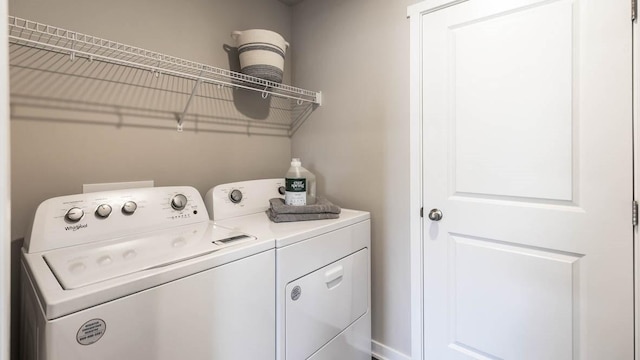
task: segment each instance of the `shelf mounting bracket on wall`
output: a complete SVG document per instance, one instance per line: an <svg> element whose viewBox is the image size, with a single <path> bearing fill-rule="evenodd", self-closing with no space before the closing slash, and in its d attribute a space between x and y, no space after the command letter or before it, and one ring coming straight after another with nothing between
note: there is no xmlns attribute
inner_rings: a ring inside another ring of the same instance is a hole
<svg viewBox="0 0 640 360"><path fill-rule="evenodd" d="M182 133L183 129L183 122L194 96L195 96L201 83L201 79L198 79L195 84L188 100L182 113L178 116L177 123L177 131Z"/></svg>
<svg viewBox="0 0 640 360"><path fill-rule="evenodd" d="M75 59L76 54L75 53L76 39L76 35L74 34L73 33L71 37L72 39L71 47L72 51L70 53L70 60L72 63Z"/></svg>

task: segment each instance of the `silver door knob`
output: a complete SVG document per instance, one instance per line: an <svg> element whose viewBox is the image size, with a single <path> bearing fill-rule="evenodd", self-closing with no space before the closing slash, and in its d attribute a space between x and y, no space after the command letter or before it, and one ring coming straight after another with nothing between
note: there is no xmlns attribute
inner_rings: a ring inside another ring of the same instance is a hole
<svg viewBox="0 0 640 360"><path fill-rule="evenodd" d="M431 209L428 215L428 218L433 221L439 221L442 219L443 215L443 213L438 209Z"/></svg>

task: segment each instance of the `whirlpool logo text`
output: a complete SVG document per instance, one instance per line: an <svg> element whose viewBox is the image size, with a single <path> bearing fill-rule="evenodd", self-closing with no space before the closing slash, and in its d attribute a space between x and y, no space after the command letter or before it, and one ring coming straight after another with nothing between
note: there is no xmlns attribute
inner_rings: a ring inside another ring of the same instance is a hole
<svg viewBox="0 0 640 360"><path fill-rule="evenodd" d="M76 225L70 226L65 227L65 230L68 231L76 231L83 228L87 228L88 226L88 224L80 224Z"/></svg>

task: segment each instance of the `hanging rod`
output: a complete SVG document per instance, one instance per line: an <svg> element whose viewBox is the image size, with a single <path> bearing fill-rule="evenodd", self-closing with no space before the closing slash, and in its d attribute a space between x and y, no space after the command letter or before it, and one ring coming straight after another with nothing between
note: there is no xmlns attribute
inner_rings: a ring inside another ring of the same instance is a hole
<svg viewBox="0 0 640 360"><path fill-rule="evenodd" d="M97 60L142 69L148 70L157 74L161 73L194 80L199 83L204 82L230 87L239 88L262 93L264 98L270 95L295 100L299 103L310 103L320 106L322 102L322 93L303 89L262 79L232 71L211 66L96 37L12 16L9 16L9 39L11 43L52 51L69 54L70 61L74 61L80 56L92 61Z"/></svg>

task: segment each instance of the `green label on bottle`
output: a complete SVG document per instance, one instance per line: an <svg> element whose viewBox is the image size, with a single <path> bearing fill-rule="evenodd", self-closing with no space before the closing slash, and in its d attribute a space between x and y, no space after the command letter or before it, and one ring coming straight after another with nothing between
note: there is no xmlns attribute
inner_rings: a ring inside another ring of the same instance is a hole
<svg viewBox="0 0 640 360"><path fill-rule="evenodd" d="M285 188L287 192L306 192L306 178L286 178L285 181Z"/></svg>

